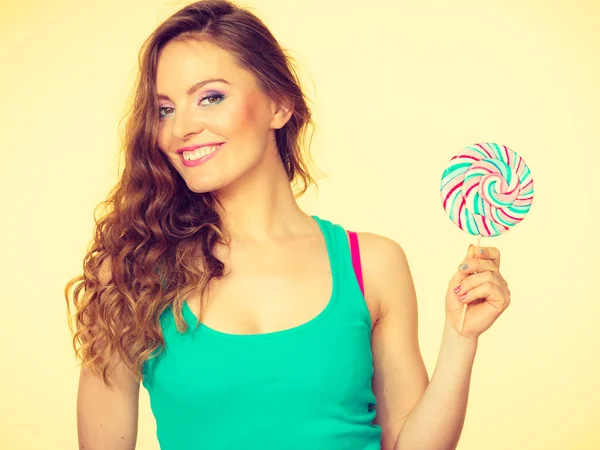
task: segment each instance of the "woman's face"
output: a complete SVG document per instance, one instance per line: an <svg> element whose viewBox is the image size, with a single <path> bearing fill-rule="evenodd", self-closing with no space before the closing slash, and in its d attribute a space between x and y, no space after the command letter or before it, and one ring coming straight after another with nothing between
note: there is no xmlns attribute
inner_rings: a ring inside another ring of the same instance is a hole
<svg viewBox="0 0 600 450"><path fill-rule="evenodd" d="M229 53L210 43L189 40L184 42L172 41L165 45L159 55L157 70L157 91L159 95L159 123L158 146L166 155L192 191L199 193L214 191L231 184L271 157L278 157L273 130L282 127L291 115L277 108L274 102L261 91L253 74L237 65L234 59Z"/></svg>

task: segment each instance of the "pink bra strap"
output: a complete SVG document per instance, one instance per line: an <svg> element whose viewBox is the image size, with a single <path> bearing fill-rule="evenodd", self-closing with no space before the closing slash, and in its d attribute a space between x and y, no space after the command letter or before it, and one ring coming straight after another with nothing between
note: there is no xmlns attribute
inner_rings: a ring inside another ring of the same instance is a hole
<svg viewBox="0 0 600 450"><path fill-rule="evenodd" d="M357 235L356 232L348 231L349 238L350 242L350 249L352 258L352 262L358 283L360 287L361 291L364 297L364 290L362 274L360 254Z"/></svg>

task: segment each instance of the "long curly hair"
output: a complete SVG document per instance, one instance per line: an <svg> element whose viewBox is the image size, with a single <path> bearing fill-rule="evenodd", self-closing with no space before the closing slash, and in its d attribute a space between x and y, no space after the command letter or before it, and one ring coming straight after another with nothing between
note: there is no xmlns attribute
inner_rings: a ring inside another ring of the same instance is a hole
<svg viewBox="0 0 600 450"><path fill-rule="evenodd" d="M199 292L202 299L212 279L223 277L224 265L212 252L216 243L230 244L222 231L222 223L216 209L217 201L210 193L193 193L157 145L158 123L158 98L156 90L156 68L160 50L171 40L195 39L208 42L231 53L239 65L254 74L262 90L277 102L292 101L294 113L282 129L275 130L277 147L297 199L312 184L319 188L310 173L306 160L311 163L309 150L315 126L290 56L281 47L262 21L250 12L224 0L209 0L192 3L165 20L145 41L138 56L139 70L133 95L127 112L123 138L124 166L120 179L108 196L94 211L94 237L88 246L83 265L83 274L69 280L64 291L76 359L95 373L110 387L109 363L119 359L139 382L143 379L142 368L145 361L164 349L164 339L160 324L160 315L171 306L178 331L185 332L188 327L182 315L183 300L193 291ZM96 219L96 210L103 205L106 210L100 219ZM313 129L308 145L304 145L309 127Z"/></svg>

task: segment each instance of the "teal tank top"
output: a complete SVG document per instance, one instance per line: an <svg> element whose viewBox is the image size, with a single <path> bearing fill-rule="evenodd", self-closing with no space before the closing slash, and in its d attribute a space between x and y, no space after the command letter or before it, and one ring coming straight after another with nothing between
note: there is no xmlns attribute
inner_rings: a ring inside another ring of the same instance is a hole
<svg viewBox="0 0 600 450"><path fill-rule="evenodd" d="M371 450L380 449L381 428L374 423L376 399L372 390L373 363L371 349L371 322L369 312L354 272L346 232L341 226L313 215L325 237L332 275L332 294L326 307L313 319L297 327L271 333L238 335L219 332L202 324L196 329L196 317L184 301L183 315L189 327L187 332L181 334L177 331L171 307L160 318L165 340L165 350L145 362L143 369L143 384L149 394L151 408L156 420L158 440L162 450L230 450L234 449L255 450Z"/></svg>

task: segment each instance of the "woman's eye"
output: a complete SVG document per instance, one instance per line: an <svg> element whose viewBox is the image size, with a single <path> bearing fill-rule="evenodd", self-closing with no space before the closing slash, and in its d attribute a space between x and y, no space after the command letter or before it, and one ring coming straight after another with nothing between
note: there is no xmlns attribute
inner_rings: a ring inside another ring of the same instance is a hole
<svg viewBox="0 0 600 450"><path fill-rule="evenodd" d="M159 108L159 118L161 119L167 116L168 115L172 114L172 112L174 108L170 107L163 107Z"/></svg>
<svg viewBox="0 0 600 450"><path fill-rule="evenodd" d="M208 100L212 100L214 101L209 101L202 106L211 106L219 103L224 99L224 95L222 94L213 94L200 98L198 103L201 105L203 101Z"/></svg>
<svg viewBox="0 0 600 450"><path fill-rule="evenodd" d="M222 94L214 94L202 97L198 100L198 105L207 106L209 107L221 103L225 96ZM173 114L175 109L172 107L159 107L159 119L163 119Z"/></svg>

